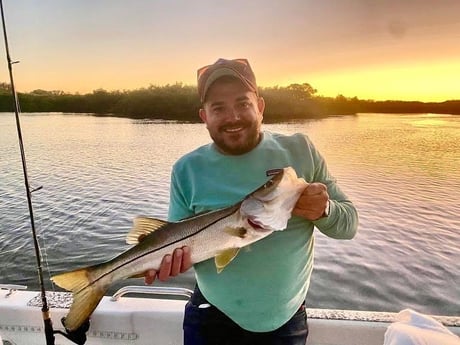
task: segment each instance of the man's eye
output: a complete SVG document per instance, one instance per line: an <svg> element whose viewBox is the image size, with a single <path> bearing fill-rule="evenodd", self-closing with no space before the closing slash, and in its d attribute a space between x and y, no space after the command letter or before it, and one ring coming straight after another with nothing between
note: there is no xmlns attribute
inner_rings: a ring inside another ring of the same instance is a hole
<svg viewBox="0 0 460 345"><path fill-rule="evenodd" d="M213 110L213 112L218 113L222 112L223 111L223 107L214 107Z"/></svg>
<svg viewBox="0 0 460 345"><path fill-rule="evenodd" d="M239 107L243 109L247 109L250 105L250 103L248 102L241 102L243 103L239 103Z"/></svg>

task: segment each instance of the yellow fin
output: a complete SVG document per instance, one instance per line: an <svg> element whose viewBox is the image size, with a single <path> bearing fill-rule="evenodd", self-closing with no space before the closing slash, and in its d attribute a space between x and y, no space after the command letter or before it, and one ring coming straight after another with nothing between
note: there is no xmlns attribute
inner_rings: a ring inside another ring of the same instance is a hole
<svg viewBox="0 0 460 345"><path fill-rule="evenodd" d="M84 268L83 269L79 269L54 276L51 279L56 285L69 291L76 292L84 288L90 284L89 280L88 275L89 274L88 269Z"/></svg>
<svg viewBox="0 0 460 345"><path fill-rule="evenodd" d="M103 286L96 284L91 284L82 290L78 292L73 294L73 301L68 314L66 316L64 322L66 329L70 331L73 331L79 328L84 322L88 320L105 294L109 286Z"/></svg>
<svg viewBox="0 0 460 345"><path fill-rule="evenodd" d="M89 279L95 267L90 267L81 269L57 275L51 278L52 281L59 286L65 289L73 292L73 301L68 314L67 314L64 322L67 329L73 331L79 327L88 319L99 303L110 285L112 277L109 275L102 276L91 282Z"/></svg>
<svg viewBox="0 0 460 345"><path fill-rule="evenodd" d="M224 231L232 236L240 237L241 238L245 238L247 233L247 229L243 227L226 227Z"/></svg>
<svg viewBox="0 0 460 345"><path fill-rule="evenodd" d="M126 244L138 244L141 238L155 231L168 224L168 222L161 220L153 218L143 217L136 217L133 222L133 227L128 234L126 238Z"/></svg>
<svg viewBox="0 0 460 345"><path fill-rule="evenodd" d="M241 248L231 248L224 250L217 255L215 257L215 263L217 271L217 273L221 273L226 266L236 257L240 249Z"/></svg>

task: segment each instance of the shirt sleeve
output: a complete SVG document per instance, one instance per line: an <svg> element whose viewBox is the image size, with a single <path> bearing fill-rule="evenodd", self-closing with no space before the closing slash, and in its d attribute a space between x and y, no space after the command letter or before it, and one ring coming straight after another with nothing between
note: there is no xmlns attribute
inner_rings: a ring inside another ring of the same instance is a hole
<svg viewBox="0 0 460 345"><path fill-rule="evenodd" d="M184 183L180 184L181 178L174 166L171 174L170 193L170 199L168 213L168 220L172 222L176 222L189 217L193 215L193 213L190 209L185 197L183 187Z"/></svg>
<svg viewBox="0 0 460 345"><path fill-rule="evenodd" d="M312 222L317 229L324 234L329 237L337 239L352 239L356 234L358 226L358 214L354 205L344 192L340 188L335 178L330 173L324 158L307 137L305 138L309 147L313 161L314 171L314 182L320 182L326 185L330 200L330 204L329 215Z"/></svg>

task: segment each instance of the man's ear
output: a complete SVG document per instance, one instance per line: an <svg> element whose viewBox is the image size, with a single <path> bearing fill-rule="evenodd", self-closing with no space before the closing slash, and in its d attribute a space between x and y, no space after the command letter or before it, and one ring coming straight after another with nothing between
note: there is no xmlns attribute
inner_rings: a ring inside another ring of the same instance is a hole
<svg viewBox="0 0 460 345"><path fill-rule="evenodd" d="M264 97L258 97L258 99L257 103L258 109L261 115L263 116L264 111L265 107L265 102L263 98Z"/></svg>
<svg viewBox="0 0 460 345"><path fill-rule="evenodd" d="M199 115L202 121L205 123L207 122L207 117L206 112L204 108L200 108L199 111Z"/></svg>

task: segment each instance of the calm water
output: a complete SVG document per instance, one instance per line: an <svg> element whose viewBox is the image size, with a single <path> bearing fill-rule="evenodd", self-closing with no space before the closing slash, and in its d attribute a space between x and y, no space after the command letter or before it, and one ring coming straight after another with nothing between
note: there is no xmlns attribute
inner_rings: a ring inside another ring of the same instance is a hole
<svg viewBox="0 0 460 345"><path fill-rule="evenodd" d="M407 307L431 314L460 315L460 117L434 114L405 115L364 114L357 116L336 117L323 120L264 126L270 130L285 133L303 132L309 135L326 158L332 172L355 203L360 213L360 227L358 236L353 241L336 241L317 233L316 263L308 298L308 307L387 311L398 311ZM33 194L34 210L44 261L47 289L53 289L48 279L50 274L106 260L126 249L124 239L134 216L141 215L166 218L170 167L177 158L194 148L209 141L207 132L202 124L181 124L68 114L22 114L22 124L31 186L44 188ZM0 121L0 283L15 283L37 288L37 275L15 125L13 115L2 113ZM189 272L168 285L193 286L193 273ZM144 284L138 278L129 283Z"/></svg>

